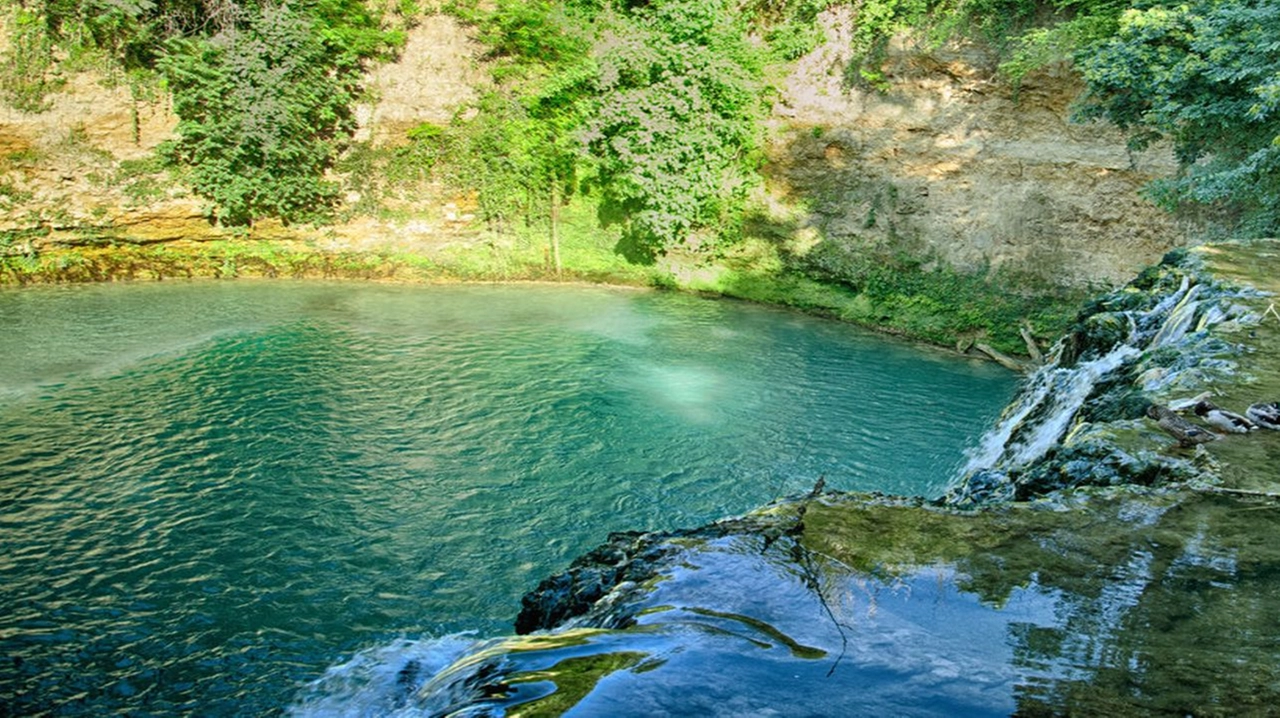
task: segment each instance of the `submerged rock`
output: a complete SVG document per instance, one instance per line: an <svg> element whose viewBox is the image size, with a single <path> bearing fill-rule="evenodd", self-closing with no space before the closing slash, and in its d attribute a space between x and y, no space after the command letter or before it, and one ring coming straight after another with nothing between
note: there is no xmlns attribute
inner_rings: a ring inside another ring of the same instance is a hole
<svg viewBox="0 0 1280 718"><path fill-rule="evenodd" d="M629 591L642 591L678 549L672 542L678 540L699 541L737 534L757 534L770 541L793 529L794 519L788 515L764 512L749 516L717 522L703 527L661 534L662 541L655 541L655 534L632 532L611 533L607 542L575 560L566 572L547 578L522 598L521 610L515 621L515 631L522 635L563 625L571 619L586 619L579 621L598 628L617 628L629 626L635 617L626 611L622 595Z"/></svg>

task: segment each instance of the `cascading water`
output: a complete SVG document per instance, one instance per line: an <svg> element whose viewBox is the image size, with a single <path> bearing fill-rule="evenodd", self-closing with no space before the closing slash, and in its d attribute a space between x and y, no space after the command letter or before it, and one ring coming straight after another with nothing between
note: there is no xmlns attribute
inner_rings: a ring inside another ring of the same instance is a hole
<svg viewBox="0 0 1280 718"><path fill-rule="evenodd" d="M1071 368L1059 367L1056 362L1042 367L1028 379L1027 388L1010 407L997 425L985 436L965 467L966 474L992 469L1001 470L1025 465L1043 456L1064 434L1095 385L1127 360L1142 353L1139 349L1125 342L1098 359L1082 362Z"/></svg>
<svg viewBox="0 0 1280 718"><path fill-rule="evenodd" d="M1193 272L1174 269L1164 277L1166 288L1146 293L1131 286L1099 302L1101 310L1082 319L1075 331L1056 346L1051 361L1030 375L1015 401L1005 409L1000 420L971 452L960 478L952 485L946 500L950 503L968 503L994 498L1012 499L1015 477L1050 452L1079 420L1080 412L1097 388L1120 370L1156 350L1184 342L1193 331L1198 334L1239 314L1240 307L1226 306L1226 301L1239 295L1200 281ZM1171 288L1174 277L1179 277L1176 289Z"/></svg>

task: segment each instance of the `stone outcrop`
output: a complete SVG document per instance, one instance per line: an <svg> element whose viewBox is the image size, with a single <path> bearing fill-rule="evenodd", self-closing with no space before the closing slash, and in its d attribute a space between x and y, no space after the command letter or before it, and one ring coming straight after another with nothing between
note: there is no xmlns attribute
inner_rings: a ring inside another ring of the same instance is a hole
<svg viewBox="0 0 1280 718"><path fill-rule="evenodd" d="M1077 76L1064 66L1051 67L1026 77L1018 88L996 74L997 59L991 51L967 44L932 49L895 43L884 67L889 86L884 92L847 86L844 76L851 58L853 16L846 7L824 13L827 42L796 63L775 106L775 133L767 172L777 205L802 205L792 216L801 228L816 228L828 253L878 252L938 260L959 269L1051 285L1120 284L1173 247L1189 244L1192 233L1142 197L1143 184L1175 170L1170 152L1161 146L1139 155L1126 150L1124 135L1111 127L1070 123L1070 104L1083 88ZM811 250L812 240L800 243L799 253Z"/></svg>
<svg viewBox="0 0 1280 718"><path fill-rule="evenodd" d="M357 141L367 139L379 144L397 144L405 141L405 132L422 123L448 124L458 110L477 98L489 79L478 60L481 50L454 18L444 15L433 15L422 19L419 25L408 32L407 40L396 61L373 68L366 79L365 86L372 101L357 108L357 117L361 125L356 137Z"/></svg>

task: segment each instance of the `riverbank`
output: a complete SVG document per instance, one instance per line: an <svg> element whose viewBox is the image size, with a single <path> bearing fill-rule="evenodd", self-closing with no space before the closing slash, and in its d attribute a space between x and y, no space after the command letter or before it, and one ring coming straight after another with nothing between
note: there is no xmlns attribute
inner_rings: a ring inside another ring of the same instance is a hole
<svg viewBox="0 0 1280 718"><path fill-rule="evenodd" d="M430 140L473 113L493 84L493 61L471 27L446 14L427 13L405 27L406 43L397 58L370 68L364 79L370 95L354 110L361 127L330 173L339 194L328 224L311 226L262 221L242 230L213 226L207 204L193 195L191 177L160 150L175 137L176 118L166 89L124 77L109 65L67 67L41 110L0 108L0 282L93 281L179 277L284 276L423 281L568 280L677 288L787 306L951 348L986 344L1005 354L1029 355L1024 329L1043 349L1067 328L1079 302L1201 233L1143 200L1137 189L1172 168L1164 148L1129 153L1118 131L1066 122L1066 107L1081 88L1078 76L1061 68L1029 74L1015 87L994 77L998 54L967 42L931 49L893 45L886 59L886 88L874 91L844 82L854 16L835 7L817 19L814 49L778 71L785 87L765 122L758 185L724 246L687 246L651 265L631 266L618 252L619 226L602 226L598 194L584 185L558 213L559 269L544 207L484 212L478 186L435 164L445 149Z"/></svg>
<svg viewBox="0 0 1280 718"><path fill-rule="evenodd" d="M497 234L476 228L424 228L420 220L358 220L341 225L297 227L266 223L238 233L194 222L195 239L154 238L145 222L124 232L82 228L69 232L40 229L6 235L0 246L0 285L118 281L156 281L179 278L311 278L433 283L530 281L579 282L671 289L787 307L963 352L980 343L1007 354L1028 355L1027 331L1044 347L1065 328L1084 294L1060 289L1036 296L1006 289L981 277L906 259L874 268L860 285L821 280L788 266L775 245L753 238L716 257L670 254L650 264L632 263L617 251L615 233L596 227L593 206L582 201L567 209L559 230L559 269L548 238L533 230Z"/></svg>

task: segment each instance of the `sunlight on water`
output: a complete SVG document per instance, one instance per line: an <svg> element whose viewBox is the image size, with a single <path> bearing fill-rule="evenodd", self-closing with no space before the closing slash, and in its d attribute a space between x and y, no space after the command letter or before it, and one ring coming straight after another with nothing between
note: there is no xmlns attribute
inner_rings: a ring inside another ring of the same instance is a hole
<svg viewBox="0 0 1280 718"><path fill-rule="evenodd" d="M697 525L808 489L822 475L829 487L936 496L1013 391L1015 378L999 369L867 335L847 326L742 304L651 292L551 287L421 287L243 282L39 288L0 292L0 507L0 653L14 668L0 673L0 696L19 713L262 714L289 704L300 688L373 646L475 630L481 638L507 632L523 593L616 531Z"/></svg>
<svg viewBox="0 0 1280 718"><path fill-rule="evenodd" d="M655 406L666 414L693 424L708 424L718 419L717 409L732 399L727 392L727 382L711 368L696 366L663 366L641 365L636 368L629 382L636 391L641 402Z"/></svg>

